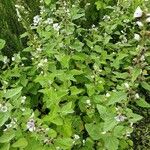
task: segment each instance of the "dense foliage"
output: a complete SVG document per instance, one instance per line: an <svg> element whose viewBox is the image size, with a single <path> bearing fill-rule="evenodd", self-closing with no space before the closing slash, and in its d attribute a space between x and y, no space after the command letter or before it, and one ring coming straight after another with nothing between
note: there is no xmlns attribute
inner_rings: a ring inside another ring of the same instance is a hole
<svg viewBox="0 0 150 150"><path fill-rule="evenodd" d="M27 39L26 47L16 53L10 58L8 54L1 53L0 58L1 63L0 80L0 149L5 150L15 150L19 149L28 150L79 150L107 150L148 149L150 142L148 112L150 105L148 101L150 96L150 82L149 74L150 70L149 31L150 16L147 3L143 1L126 1L122 0L118 1L104 0L65 1L59 0L40 0L39 13L33 17L33 21L31 24L31 19L30 8L19 2L15 5L19 22L21 22L26 32L21 35L21 39ZM141 146L136 143L139 139L137 139L141 131L144 131L142 138ZM7 44L4 39L0 39L0 49L2 50ZM137 125L141 119L141 126Z"/></svg>

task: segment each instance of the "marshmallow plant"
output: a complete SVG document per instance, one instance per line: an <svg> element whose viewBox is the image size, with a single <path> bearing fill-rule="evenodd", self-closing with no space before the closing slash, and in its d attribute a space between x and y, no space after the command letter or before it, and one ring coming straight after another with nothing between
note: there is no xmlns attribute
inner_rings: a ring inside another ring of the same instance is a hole
<svg viewBox="0 0 150 150"><path fill-rule="evenodd" d="M20 53L16 54L10 59L0 54L0 59L2 66L0 77L1 81L0 96L0 148L8 150L33 150L79 150L120 150L133 149L132 133L134 129L134 124L141 120L143 117L131 109L132 107L149 108L150 106L145 99L147 97L140 91L149 91L149 83L146 82L147 78L146 72L150 69L146 61L149 54L144 46L143 42L146 42L142 34L140 34L132 22L133 14L127 11L132 9L127 5L124 10L118 5L107 6L108 4L98 1L94 4L99 11L104 10L105 13L97 23L93 22L87 26L87 23L91 18L87 18L88 8L91 8L92 3L87 4L82 1L64 1L60 0L56 1L45 0L40 2L40 9L39 13L33 17L33 22L29 24L27 17L28 12L25 11L23 6L17 5L16 12L26 31L21 37L28 39L27 46ZM135 22L143 16L143 12L139 6L134 13ZM0 50L4 47L5 41L0 39ZM145 25L142 21L137 23L140 27ZM135 28L135 40L133 40L133 34ZM112 10L107 12L107 9ZM134 102L134 105L129 105Z"/></svg>

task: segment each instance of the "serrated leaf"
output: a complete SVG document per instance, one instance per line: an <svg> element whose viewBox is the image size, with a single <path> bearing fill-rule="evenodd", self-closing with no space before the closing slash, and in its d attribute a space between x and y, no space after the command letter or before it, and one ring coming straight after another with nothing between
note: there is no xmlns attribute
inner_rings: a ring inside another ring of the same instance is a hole
<svg viewBox="0 0 150 150"><path fill-rule="evenodd" d="M6 40L0 39L0 51L3 47L4 48L6 42L4 41Z"/></svg>
<svg viewBox="0 0 150 150"><path fill-rule="evenodd" d="M107 108L104 106L98 104L97 107L97 109L99 113L101 118L104 120L108 114L107 112Z"/></svg>
<svg viewBox="0 0 150 150"><path fill-rule="evenodd" d="M12 144L12 147L17 148L24 148L28 145L28 141L24 138L20 138L19 140Z"/></svg>
<svg viewBox="0 0 150 150"><path fill-rule="evenodd" d="M92 96L95 92L95 86L92 84L86 84L87 92L89 96Z"/></svg>
<svg viewBox="0 0 150 150"><path fill-rule="evenodd" d="M143 117L137 114L132 113L132 117L131 115L132 119L129 119L130 122L135 123L143 118Z"/></svg>
<svg viewBox="0 0 150 150"><path fill-rule="evenodd" d="M48 5L51 3L51 0L44 0L47 6Z"/></svg>
<svg viewBox="0 0 150 150"><path fill-rule="evenodd" d="M81 52L82 50L82 48L84 44L78 40L76 40L71 46L71 48L77 50L75 51Z"/></svg>
<svg viewBox="0 0 150 150"><path fill-rule="evenodd" d="M5 132L4 132L2 136L0 138L0 143L7 143L15 137L15 134L13 130L9 130Z"/></svg>
<svg viewBox="0 0 150 150"><path fill-rule="evenodd" d="M10 143L3 143L5 144L1 144L0 149L1 150L9 150L10 148Z"/></svg>
<svg viewBox="0 0 150 150"><path fill-rule="evenodd" d="M142 82L141 85L143 88L149 91L150 91L150 85L148 83L144 82Z"/></svg>
<svg viewBox="0 0 150 150"><path fill-rule="evenodd" d="M55 130L51 129L50 129L47 134L48 134L48 136L52 137L50 138L55 138L57 136L57 132Z"/></svg>
<svg viewBox="0 0 150 150"><path fill-rule="evenodd" d="M139 99L141 100L137 100L136 103L138 106L145 108L150 108L150 104L145 101L144 99Z"/></svg>
<svg viewBox="0 0 150 150"><path fill-rule="evenodd" d="M100 124L95 124L91 123L89 124L85 124L85 127L88 133L93 140L99 140L101 137L102 128Z"/></svg>
<svg viewBox="0 0 150 150"><path fill-rule="evenodd" d="M8 89L4 95L4 97L8 99L9 98L10 98L20 93L22 89L22 87L17 87L19 88L9 89Z"/></svg>
<svg viewBox="0 0 150 150"><path fill-rule="evenodd" d="M71 90L71 95L77 95L83 92L83 89L78 89L77 87L73 86L69 89Z"/></svg>
<svg viewBox="0 0 150 150"><path fill-rule="evenodd" d="M111 93L113 94L111 95L107 104L108 105L112 105L116 103L120 103L123 101L121 100L126 100L127 98L127 94L123 92L113 92L115 93Z"/></svg>
<svg viewBox="0 0 150 150"><path fill-rule="evenodd" d="M99 1L95 2L95 3L97 10L104 9L105 9L107 5L103 2L102 1Z"/></svg>
<svg viewBox="0 0 150 150"><path fill-rule="evenodd" d="M55 144L65 150L67 150L71 148L73 144L73 139L69 138L58 138L55 140Z"/></svg>
<svg viewBox="0 0 150 150"><path fill-rule="evenodd" d="M104 123L103 130L106 132L111 130L119 123L113 118L107 118Z"/></svg>
<svg viewBox="0 0 150 150"><path fill-rule="evenodd" d="M72 102L70 102L68 103L62 107L61 112L60 110L61 114L62 115L66 115L70 113L73 113L74 111L72 107Z"/></svg>
<svg viewBox="0 0 150 150"><path fill-rule="evenodd" d="M104 138L105 148L107 148L109 150L118 150L119 142L119 141L116 137L112 136L106 136L108 137Z"/></svg>
<svg viewBox="0 0 150 150"><path fill-rule="evenodd" d="M116 137L121 137L124 133L125 131L126 133L126 130L124 126L119 125L115 127L113 131L113 135Z"/></svg>
<svg viewBox="0 0 150 150"><path fill-rule="evenodd" d="M75 14L72 16L72 20L75 20L80 18L84 16L84 14Z"/></svg>
<svg viewBox="0 0 150 150"><path fill-rule="evenodd" d="M131 81L134 82L138 77L141 73L141 69L137 68L134 68L131 73L132 76Z"/></svg>
<svg viewBox="0 0 150 150"><path fill-rule="evenodd" d="M4 113L0 112L0 128L3 124L4 125L5 122L9 119L10 115L9 113Z"/></svg>

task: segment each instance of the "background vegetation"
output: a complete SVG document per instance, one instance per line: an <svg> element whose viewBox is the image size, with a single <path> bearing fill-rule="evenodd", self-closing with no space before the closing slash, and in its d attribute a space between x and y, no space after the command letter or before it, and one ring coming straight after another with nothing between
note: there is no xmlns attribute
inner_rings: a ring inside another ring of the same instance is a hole
<svg viewBox="0 0 150 150"><path fill-rule="evenodd" d="M119 0L103 0L105 1L97 0L81 0L79 2L80 6L80 10L85 10L85 18L80 20L72 21L77 25L86 30L91 28L93 24L97 27L99 27L99 23L103 20L103 16L106 15L108 16L111 15L115 18L113 23L109 22L108 26L106 27L107 23L102 24L102 29L109 33L114 40L109 39L110 41L109 46L106 45L105 48L108 49L112 48L111 46L117 41L119 37L117 31L122 31L126 27L127 36L130 40L133 33L139 31L133 22L132 18L128 24L124 24L122 20L128 19L133 17L133 13L138 6L142 6L142 8L148 11L150 10L150 3L140 0L127 1L123 0L117 1ZM33 17L40 13L40 7L39 9L40 4L39 0L34 1L28 0L19 1L11 0L0 0L0 39L4 39L6 41L6 45L2 50L3 55L7 56L8 58L12 58L15 53L21 52L28 46L30 47L32 43L30 37L20 38L21 35L26 32L27 29L25 25L19 22L16 13L15 4L23 5L28 12L29 13L28 18L28 24L31 24L33 21ZM142 120L134 124L134 129L130 139L132 139L133 143L133 149L138 150L147 150L150 146L150 117L149 119L150 112L149 108L141 107L137 105L135 101L129 101L128 107L132 109L134 113L136 113L144 117ZM146 102L149 102L150 96L150 90L139 86L136 90L140 95L145 97ZM126 13L121 17L117 18L117 14L112 14L112 10L105 8L108 6L116 7L116 9L120 9L117 13L122 11ZM147 73L144 77L145 81L149 82L149 65ZM83 36L79 37L80 41L83 41L83 37L86 36L87 32L83 30L81 33ZM117 28L112 29L112 31L109 30L115 22L117 24ZM33 93L31 94L36 101L36 97L33 96L34 90L32 89ZM39 106L36 107L42 107L41 104L34 103ZM93 35L89 35L88 39L91 39ZM29 62L31 58L26 54ZM91 43L87 40L88 45L89 47ZM73 4L75 2L70 0L69 2ZM133 48L136 44L131 42L130 44L133 44ZM39 89L38 84L36 84L36 88ZM62 19L57 16L59 21ZM54 3L57 1L53 0L51 1ZM87 3L91 3L88 7ZM41 31L37 31L39 35ZM77 30L76 34L80 34ZM46 37L45 38L46 40L50 40ZM1 68L3 64L1 61ZM49 10L49 6L45 6L48 8ZM126 25L130 25L127 28ZM124 60L128 63L128 60ZM92 142L89 141L90 145ZM36 31L31 31L33 33ZM150 62L147 59L148 63ZM39 38L43 38L42 36ZM132 45L130 48L132 49ZM149 27L146 28L149 29ZM118 81L113 81L116 82ZM2 82L1 85L2 87ZM31 73L32 76L32 72Z"/></svg>

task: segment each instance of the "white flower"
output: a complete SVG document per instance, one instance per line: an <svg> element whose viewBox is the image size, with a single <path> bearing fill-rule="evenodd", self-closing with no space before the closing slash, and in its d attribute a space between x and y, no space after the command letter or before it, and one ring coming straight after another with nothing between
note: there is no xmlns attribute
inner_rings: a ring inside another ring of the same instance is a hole
<svg viewBox="0 0 150 150"><path fill-rule="evenodd" d="M142 22L141 21L137 21L136 23L139 27L143 27L144 26Z"/></svg>
<svg viewBox="0 0 150 150"><path fill-rule="evenodd" d="M8 82L6 81L3 82L5 83L3 84L8 85Z"/></svg>
<svg viewBox="0 0 150 150"><path fill-rule="evenodd" d="M34 17L33 20L33 25L36 26L38 25L41 19L42 18L38 15Z"/></svg>
<svg viewBox="0 0 150 150"><path fill-rule="evenodd" d="M21 97L21 103L24 104L26 99L26 96L22 96L24 97Z"/></svg>
<svg viewBox="0 0 150 150"><path fill-rule="evenodd" d="M25 108L21 108L21 111L24 112L25 110Z"/></svg>
<svg viewBox="0 0 150 150"><path fill-rule="evenodd" d="M136 99L139 99L140 97L138 93L136 93L135 96Z"/></svg>
<svg viewBox="0 0 150 150"><path fill-rule="evenodd" d="M130 132L126 132L126 136L129 137L131 136L131 133Z"/></svg>
<svg viewBox="0 0 150 150"><path fill-rule="evenodd" d="M76 134L74 136L75 141L76 140L80 139L80 136Z"/></svg>
<svg viewBox="0 0 150 150"><path fill-rule="evenodd" d="M150 13L149 13L145 15L148 17L150 17Z"/></svg>
<svg viewBox="0 0 150 150"><path fill-rule="evenodd" d="M110 94L108 93L107 92L106 97L110 97Z"/></svg>
<svg viewBox="0 0 150 150"><path fill-rule="evenodd" d="M31 132L35 131L35 121L32 119L30 119L27 123L27 129Z"/></svg>
<svg viewBox="0 0 150 150"><path fill-rule="evenodd" d="M85 144L85 140L83 138L82 143Z"/></svg>
<svg viewBox="0 0 150 150"><path fill-rule="evenodd" d="M134 14L134 18L138 18L142 17L143 13L143 12L139 6L138 6L135 11Z"/></svg>
<svg viewBox="0 0 150 150"><path fill-rule="evenodd" d="M150 18L149 16L146 20L147 23L150 23Z"/></svg>
<svg viewBox="0 0 150 150"><path fill-rule="evenodd" d="M140 59L141 61L145 61L145 56L143 54Z"/></svg>
<svg viewBox="0 0 150 150"><path fill-rule="evenodd" d="M60 147L56 147L56 150L60 150L61 148Z"/></svg>
<svg viewBox="0 0 150 150"><path fill-rule="evenodd" d="M124 83L124 85L128 90L129 88L129 84L128 83Z"/></svg>
<svg viewBox="0 0 150 150"><path fill-rule="evenodd" d="M106 131L102 132L100 133L102 134L106 134Z"/></svg>
<svg viewBox="0 0 150 150"><path fill-rule="evenodd" d="M43 61L45 62L43 63L47 63L48 61L48 59L46 57Z"/></svg>
<svg viewBox="0 0 150 150"><path fill-rule="evenodd" d="M136 41L140 41L141 38L139 34L134 34L134 38Z"/></svg>
<svg viewBox="0 0 150 150"><path fill-rule="evenodd" d="M103 81L99 81L97 82L101 84L102 82Z"/></svg>
<svg viewBox="0 0 150 150"><path fill-rule="evenodd" d="M42 51L42 50L39 46L36 50L40 52Z"/></svg>
<svg viewBox="0 0 150 150"><path fill-rule="evenodd" d="M7 106L2 106L0 109L1 112L7 112L8 110Z"/></svg>
<svg viewBox="0 0 150 150"><path fill-rule="evenodd" d="M53 26L54 30L59 31L60 27L61 26L57 23L54 23Z"/></svg>
<svg viewBox="0 0 150 150"><path fill-rule="evenodd" d="M123 122L126 118L126 117L122 115L117 115L119 116L114 117L116 121L121 122Z"/></svg>
<svg viewBox="0 0 150 150"><path fill-rule="evenodd" d="M93 23L92 28L95 28L95 25Z"/></svg>
<svg viewBox="0 0 150 150"><path fill-rule="evenodd" d="M86 104L90 106L91 106L91 101L90 100L86 100Z"/></svg>
<svg viewBox="0 0 150 150"><path fill-rule="evenodd" d="M110 16L106 15L103 17L103 20L110 20Z"/></svg>
<svg viewBox="0 0 150 150"><path fill-rule="evenodd" d="M53 23L53 19L49 18L48 17L46 21L45 22L45 23L50 25L51 24Z"/></svg>
<svg viewBox="0 0 150 150"><path fill-rule="evenodd" d="M11 123L9 124L4 125L8 128L6 129L8 129L12 127L12 124Z"/></svg>
<svg viewBox="0 0 150 150"><path fill-rule="evenodd" d="M12 61L15 61L15 57L12 57Z"/></svg>
<svg viewBox="0 0 150 150"><path fill-rule="evenodd" d="M4 64L7 64L9 61L10 60L6 57L8 56L4 56L3 60Z"/></svg>

